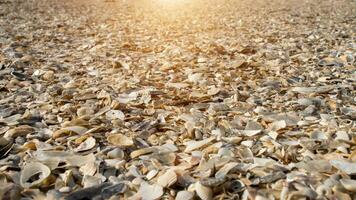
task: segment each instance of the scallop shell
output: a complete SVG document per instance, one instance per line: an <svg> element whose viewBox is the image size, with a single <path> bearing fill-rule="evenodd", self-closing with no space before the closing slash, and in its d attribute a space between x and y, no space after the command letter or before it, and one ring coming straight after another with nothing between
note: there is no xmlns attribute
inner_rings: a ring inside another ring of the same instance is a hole
<svg viewBox="0 0 356 200"><path fill-rule="evenodd" d="M212 200L213 198L213 192L211 188L203 185L199 182L198 181L195 185L195 190L198 196L203 200Z"/></svg>
<svg viewBox="0 0 356 200"><path fill-rule="evenodd" d="M22 171L20 178L20 182L21 186L25 188L29 188L34 187L39 185L47 178L48 178L51 172L49 168L45 165L41 163L37 162L33 162L35 163L30 163L26 165ZM30 182L28 181L34 177L34 176L38 176L37 180Z"/></svg>
<svg viewBox="0 0 356 200"><path fill-rule="evenodd" d="M108 136L107 140L112 144L119 147L128 147L133 145L134 143L132 139L133 138L130 138L122 134L115 134Z"/></svg>

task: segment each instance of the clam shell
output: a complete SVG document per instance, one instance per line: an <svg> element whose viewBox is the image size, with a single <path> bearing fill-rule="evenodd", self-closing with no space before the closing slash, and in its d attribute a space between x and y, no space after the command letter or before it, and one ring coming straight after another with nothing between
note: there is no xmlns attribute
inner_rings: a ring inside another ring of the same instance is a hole
<svg viewBox="0 0 356 200"><path fill-rule="evenodd" d="M81 152L89 150L95 147L96 143L96 140L92 137L87 138L84 142L83 142L75 149L73 150L76 152Z"/></svg>
<svg viewBox="0 0 356 200"><path fill-rule="evenodd" d="M133 138L130 138L122 134L115 134L108 136L107 140L112 144L119 147L128 147L133 145L134 143L132 139Z"/></svg>
<svg viewBox="0 0 356 200"><path fill-rule="evenodd" d="M37 162L33 162L35 163L30 163L26 165L22 171L20 178L20 182L21 186L25 188L29 188L34 187L39 185L47 178L48 178L51 172L49 168L45 165L41 163ZM29 181L33 176L38 176L37 180L30 182Z"/></svg>

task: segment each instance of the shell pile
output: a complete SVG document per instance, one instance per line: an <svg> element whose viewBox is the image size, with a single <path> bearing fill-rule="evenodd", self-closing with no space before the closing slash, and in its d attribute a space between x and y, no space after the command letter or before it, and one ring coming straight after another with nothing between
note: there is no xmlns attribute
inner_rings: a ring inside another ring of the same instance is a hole
<svg viewBox="0 0 356 200"><path fill-rule="evenodd" d="M327 1L323 0L189 0L118 0L114 1L92 0L67 1L63 0L0 0L0 199L64 199L68 200L89 199L128 199L132 200L175 199L179 200L266 199L336 199L347 200L356 199L356 161L355 48L356 1L350 0Z"/></svg>

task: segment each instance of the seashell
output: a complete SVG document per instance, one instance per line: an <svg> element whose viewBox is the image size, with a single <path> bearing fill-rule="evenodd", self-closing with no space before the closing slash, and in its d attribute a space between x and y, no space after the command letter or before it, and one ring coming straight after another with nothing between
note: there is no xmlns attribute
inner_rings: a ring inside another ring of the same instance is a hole
<svg viewBox="0 0 356 200"><path fill-rule="evenodd" d="M273 122L270 126L270 128L272 131L276 131L276 132L287 127L287 124L285 120L281 120Z"/></svg>
<svg viewBox="0 0 356 200"><path fill-rule="evenodd" d="M188 153L192 152L192 151L203 147L211 142L215 140L214 136L200 141L190 141L185 143L186 147L185 152Z"/></svg>
<svg viewBox="0 0 356 200"><path fill-rule="evenodd" d="M102 183L102 179L99 177L88 175L84 175L82 180L82 184L84 188L87 188L92 187L96 185L100 185Z"/></svg>
<svg viewBox="0 0 356 200"><path fill-rule="evenodd" d="M126 184L121 182L122 183L118 183L111 186L105 187L105 188L101 190L101 195L103 199L108 199L113 196L116 195L124 193L127 189L128 188Z"/></svg>
<svg viewBox="0 0 356 200"><path fill-rule="evenodd" d="M106 111L106 115L105 113L107 119L110 120L122 120L122 122L125 118L125 116L123 112L119 110L111 110L107 112Z"/></svg>
<svg viewBox="0 0 356 200"><path fill-rule="evenodd" d="M12 70L11 74L13 77L20 81L24 81L29 78L24 74L19 72L13 71Z"/></svg>
<svg viewBox="0 0 356 200"><path fill-rule="evenodd" d="M308 171L318 172L321 173L326 172L331 172L332 168L331 164L328 161L324 160L313 160L306 162L307 163L301 162L296 164L296 165L298 168L302 168Z"/></svg>
<svg viewBox="0 0 356 200"><path fill-rule="evenodd" d="M238 193L244 190L245 189L245 185L242 181L238 180L234 180L230 181L225 184L224 185L227 190L233 193Z"/></svg>
<svg viewBox="0 0 356 200"><path fill-rule="evenodd" d="M212 200L213 198L213 192L211 188L203 185L199 182L198 182L196 183L195 184L195 190L198 196L203 200Z"/></svg>
<svg viewBox="0 0 356 200"><path fill-rule="evenodd" d="M85 164L79 168L79 171L84 175L88 175L92 176L96 173L97 169L97 164L96 166L95 162L89 162Z"/></svg>
<svg viewBox="0 0 356 200"><path fill-rule="evenodd" d="M331 160L330 163L331 165L340 170L349 175L352 175L356 174L356 163L352 163L345 160Z"/></svg>
<svg viewBox="0 0 356 200"><path fill-rule="evenodd" d="M138 191L139 195L141 196L142 200L151 200L160 199L163 194L163 188L159 185L155 184L151 185L146 182L142 182Z"/></svg>
<svg viewBox="0 0 356 200"><path fill-rule="evenodd" d="M76 152L81 152L89 150L95 147L96 143L96 141L93 137L89 137L76 148L73 150Z"/></svg>
<svg viewBox="0 0 356 200"><path fill-rule="evenodd" d="M114 145L120 147L128 147L133 146L134 142L133 142L132 138L130 138L122 134L112 134L114 135L109 135L107 139L108 141L109 142Z"/></svg>
<svg viewBox="0 0 356 200"><path fill-rule="evenodd" d="M90 115L89 116L94 114L94 110L92 108L88 107L82 107L78 109L77 112L78 117L86 116Z"/></svg>
<svg viewBox="0 0 356 200"><path fill-rule="evenodd" d="M37 162L32 163L26 164L21 173L20 180L21 187L28 188L39 186L44 180L48 178L51 172L49 168L45 165L41 163ZM33 180L30 180L35 178L37 180L31 181Z"/></svg>
<svg viewBox="0 0 356 200"><path fill-rule="evenodd" d="M174 170L170 170L172 169L169 170L165 173L163 175L159 176L157 180L157 184L163 187L169 187L173 185L177 180L177 175Z"/></svg>
<svg viewBox="0 0 356 200"><path fill-rule="evenodd" d="M69 126L56 131L52 134L52 138L56 139L61 137L73 135L81 135L85 133L88 129L84 127L80 126Z"/></svg>
<svg viewBox="0 0 356 200"><path fill-rule="evenodd" d="M130 153L130 157L133 159L134 158L140 157L139 156L155 152L156 150L157 149L153 147L149 147L147 148L136 150Z"/></svg>
<svg viewBox="0 0 356 200"><path fill-rule="evenodd" d="M220 178L202 178L200 181L201 184L205 186L211 187L215 187L219 185L220 185L225 182L226 178L224 177Z"/></svg>
<svg viewBox="0 0 356 200"><path fill-rule="evenodd" d="M194 194L193 192L185 191L179 191L176 196L175 200L192 200L194 198Z"/></svg>
<svg viewBox="0 0 356 200"><path fill-rule="evenodd" d="M153 178L157 175L159 171L155 169L154 169L150 171L146 174L146 176L147 180L151 180Z"/></svg>
<svg viewBox="0 0 356 200"><path fill-rule="evenodd" d="M107 155L109 158L119 159L123 159L125 155L124 151L122 149L118 148L114 148L114 149L108 152Z"/></svg>
<svg viewBox="0 0 356 200"><path fill-rule="evenodd" d="M92 186L92 187L83 188L71 193L63 199L67 200L71 200L86 199L92 199L97 196L101 194L102 190L107 187L111 186L111 183L103 183L101 184Z"/></svg>
<svg viewBox="0 0 356 200"><path fill-rule="evenodd" d="M304 94L321 93L326 93L334 89L334 87L332 86L322 86L318 87L295 87L291 89L292 92Z"/></svg>
<svg viewBox="0 0 356 200"><path fill-rule="evenodd" d="M349 135L344 131L338 131L334 134L336 135L335 140L346 141L347 143L350 139Z"/></svg>
<svg viewBox="0 0 356 200"><path fill-rule="evenodd" d="M53 81L55 77L55 73L52 71L51 70L44 72L44 74L42 75L42 79L46 81Z"/></svg>
<svg viewBox="0 0 356 200"><path fill-rule="evenodd" d="M319 141L326 140L328 139L328 137L326 133L319 131L315 131L311 133L310 136L311 139Z"/></svg>
<svg viewBox="0 0 356 200"><path fill-rule="evenodd" d="M222 137L222 141L223 140L231 144L237 144L241 142L242 141L242 137L238 137L237 136L233 137Z"/></svg>
<svg viewBox="0 0 356 200"><path fill-rule="evenodd" d="M246 125L245 130L263 130L263 129L262 125L255 121L249 121Z"/></svg>
<svg viewBox="0 0 356 200"><path fill-rule="evenodd" d="M84 156L76 155L66 157L64 160L69 166L79 166L79 167L84 165L88 163L94 162L95 160L95 155L92 153Z"/></svg>
<svg viewBox="0 0 356 200"><path fill-rule="evenodd" d="M238 130L238 133L241 135L251 137L256 135L262 132L261 130Z"/></svg>
<svg viewBox="0 0 356 200"><path fill-rule="evenodd" d="M350 179L341 179L340 182L345 189L351 192L356 192L356 180Z"/></svg>
<svg viewBox="0 0 356 200"><path fill-rule="evenodd" d="M23 189L18 185L11 183L7 183L3 182L5 183L1 183L0 192L0 197L1 199L14 200L21 199L21 192Z"/></svg>
<svg viewBox="0 0 356 200"><path fill-rule="evenodd" d="M215 177L215 178L220 179L222 179L226 177L226 176L229 172L229 171L238 165L238 163L234 162L230 162L232 163L228 163L221 168L220 167L219 171L216 172Z"/></svg>
<svg viewBox="0 0 356 200"><path fill-rule="evenodd" d="M165 165L172 165L176 159L176 154L174 153L157 153L153 154L149 157L156 159L161 163Z"/></svg>
<svg viewBox="0 0 356 200"><path fill-rule="evenodd" d="M5 157L11 150L14 144L9 140L5 139L4 137L0 137L0 158Z"/></svg>
<svg viewBox="0 0 356 200"><path fill-rule="evenodd" d="M27 125L24 125L8 130L4 135L5 138L14 138L18 137L25 136L34 132L35 132L35 129Z"/></svg>

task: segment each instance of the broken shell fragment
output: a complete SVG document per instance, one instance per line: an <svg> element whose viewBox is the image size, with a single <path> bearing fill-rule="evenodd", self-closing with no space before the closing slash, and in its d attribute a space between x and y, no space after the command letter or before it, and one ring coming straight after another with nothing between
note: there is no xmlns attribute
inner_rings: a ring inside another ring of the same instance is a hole
<svg viewBox="0 0 356 200"><path fill-rule="evenodd" d="M190 141L185 143L186 147L185 152L187 153L192 152L192 151L200 148L208 144L214 140L215 138L213 137L212 137L199 141Z"/></svg>
<svg viewBox="0 0 356 200"><path fill-rule="evenodd" d="M194 198L194 194L193 192L185 191L179 191L176 196L175 200L192 200Z"/></svg>
<svg viewBox="0 0 356 200"><path fill-rule="evenodd" d="M112 120L117 120L115 119L124 120L125 118L125 116L123 112L119 110L111 110L107 112L106 111L106 115L105 113L107 119Z"/></svg>
<svg viewBox="0 0 356 200"><path fill-rule="evenodd" d="M29 188L34 187L39 185L47 178L48 178L51 172L49 168L45 165L38 162L33 162L35 163L30 163L26 165L25 166L22 172L21 171L20 182L21 186L25 188Z"/></svg>
<svg viewBox="0 0 356 200"><path fill-rule="evenodd" d="M119 147L128 147L133 145L134 143L132 139L122 134L115 134L108 136L107 140L112 144Z"/></svg>
<svg viewBox="0 0 356 200"><path fill-rule="evenodd" d="M148 147L150 148L147 148L136 150L130 153L130 157L132 158L136 158L142 155L149 154L154 152L158 150L157 149L153 147Z"/></svg>
<svg viewBox="0 0 356 200"><path fill-rule="evenodd" d="M356 174L356 163L349 162L345 160L331 160L330 163L332 165L336 168L344 172L349 175L353 175Z"/></svg>
<svg viewBox="0 0 356 200"><path fill-rule="evenodd" d="M92 137L90 137L88 138L78 146L75 150L77 152L81 152L89 150L95 147L96 143L96 140Z"/></svg>
<svg viewBox="0 0 356 200"><path fill-rule="evenodd" d="M157 183L157 184L163 187L169 187L174 184L177 180L177 175L174 170L168 170L168 171L159 177L158 176Z"/></svg>
<svg viewBox="0 0 356 200"><path fill-rule="evenodd" d="M196 183L195 184L195 190L198 196L203 200L212 200L213 198L213 192L211 188L203 185L199 182L198 182Z"/></svg>
<svg viewBox="0 0 356 200"><path fill-rule="evenodd" d="M23 125L9 130L4 134L5 139L6 138L15 138L21 136L25 136L34 132L36 130L30 126L24 125Z"/></svg>
<svg viewBox="0 0 356 200"><path fill-rule="evenodd" d="M159 185L153 184L155 185L151 185L145 182L142 182L140 187L138 191L139 194L143 200L152 200L159 199L163 194L163 188Z"/></svg>
<svg viewBox="0 0 356 200"><path fill-rule="evenodd" d="M340 182L345 189L351 192L356 192L356 180L348 179L341 179Z"/></svg>

